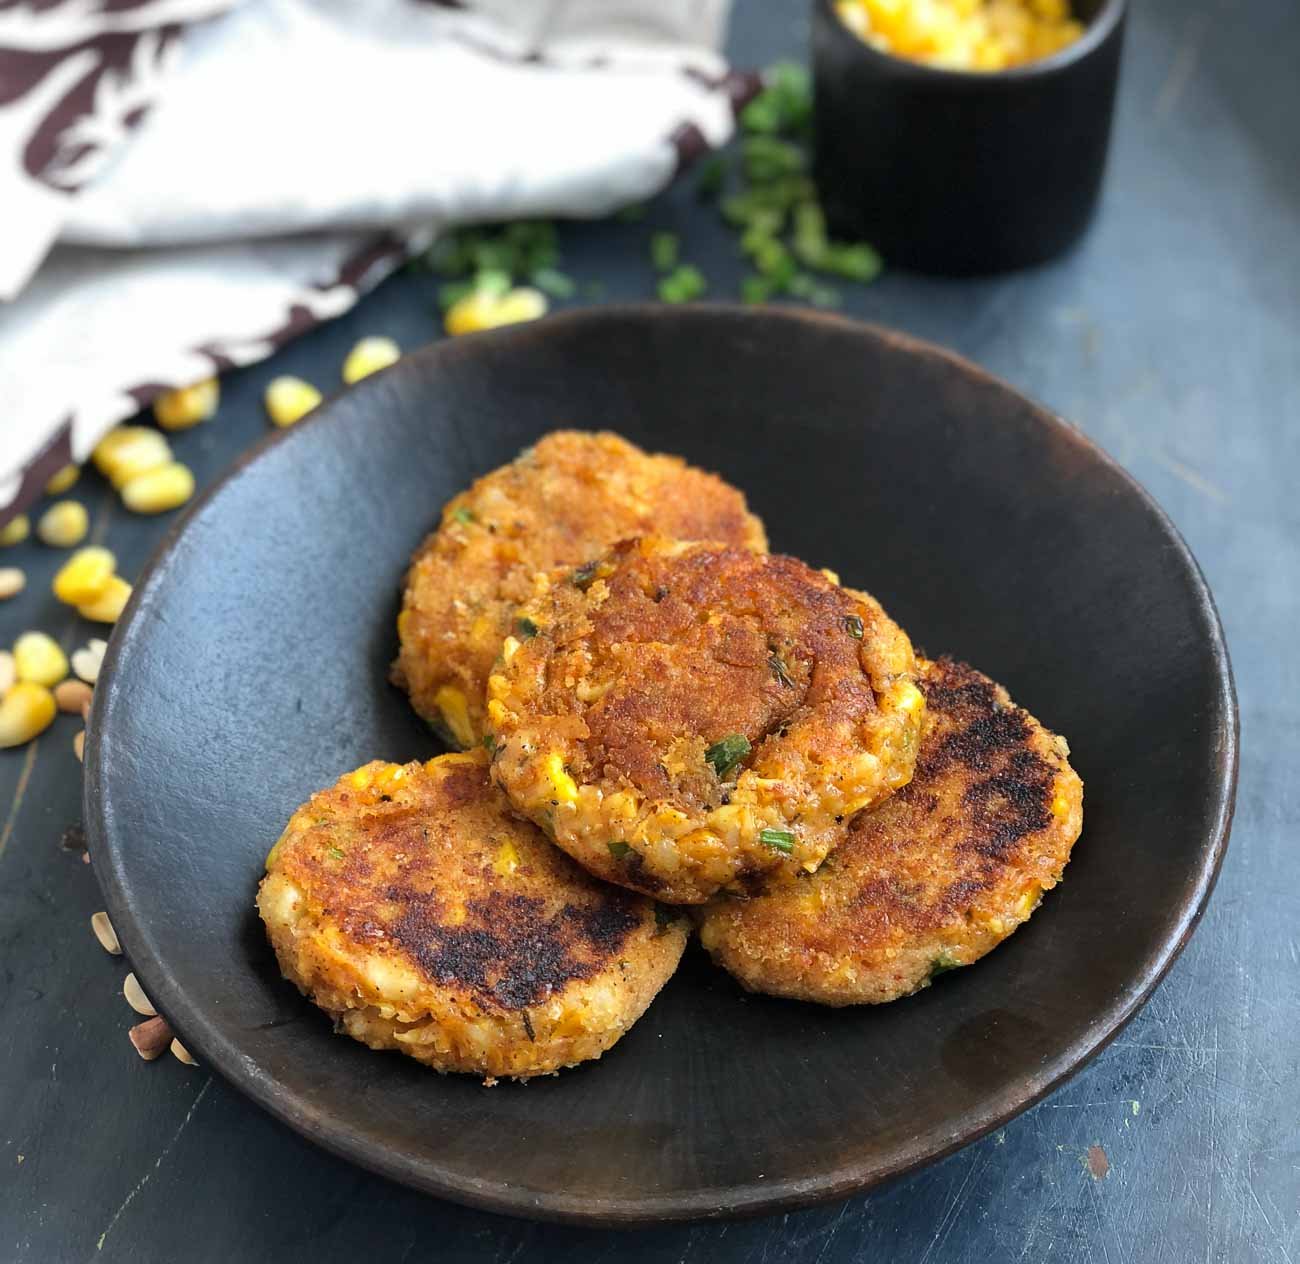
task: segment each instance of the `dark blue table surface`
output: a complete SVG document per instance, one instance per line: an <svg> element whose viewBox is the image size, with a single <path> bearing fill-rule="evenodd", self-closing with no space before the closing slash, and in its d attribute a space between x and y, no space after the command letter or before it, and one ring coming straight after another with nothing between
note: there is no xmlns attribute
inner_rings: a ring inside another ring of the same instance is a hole
<svg viewBox="0 0 1300 1264"><path fill-rule="evenodd" d="M1078 423L1151 489L1191 542L1220 604L1237 673L1245 745L1235 831L1218 888L1196 937L1143 1012L1091 1066L1033 1110L946 1161L865 1197L778 1218L617 1234L528 1224L461 1209L402 1190L316 1150L206 1073L167 1058L146 1066L125 1039L132 1017L118 994L125 967L97 949L87 925L99 902L91 871L59 840L80 818L80 774L68 719L26 751L0 753L0 1259L48 1264L65 1261L530 1260L848 1260L1293 1261L1300 1259L1300 885L1296 628L1300 625L1300 129L1300 7L1289 0L1136 0L1132 19L1109 183L1095 229L1068 259L1018 276L958 283L890 273L872 288L846 290L848 311L953 346ZM177 438L178 453L208 482L265 429L259 398L268 378L284 371L327 383L359 334L389 333L409 348L438 335L428 278L398 276L344 318L226 382L219 420ZM604 279L607 300L648 297L647 224L681 231L686 254L735 292L734 245L709 212L680 189L657 202L646 225L578 224L564 229L565 266L580 279ZM806 4L793 0L739 0L730 49L738 65L805 51ZM0 608L0 644L37 625L79 642L94 631L67 618L45 594L57 555L26 544L3 557L29 569L30 592ZM158 522L124 515L103 483L88 476L77 490L130 575L161 535Z"/></svg>

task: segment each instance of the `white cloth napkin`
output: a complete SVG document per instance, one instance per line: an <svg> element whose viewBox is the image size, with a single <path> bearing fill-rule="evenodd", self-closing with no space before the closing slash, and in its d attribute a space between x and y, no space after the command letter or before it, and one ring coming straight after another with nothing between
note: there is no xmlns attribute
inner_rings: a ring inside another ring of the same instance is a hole
<svg viewBox="0 0 1300 1264"><path fill-rule="evenodd" d="M683 161L727 141L747 79L730 75L718 52L730 0L84 0L21 0L0 10L0 416L0 522L35 497L48 474L69 460L82 461L106 428L140 410L155 394L258 359L319 321L338 315L443 227L464 222L532 216L596 216L661 190Z"/></svg>

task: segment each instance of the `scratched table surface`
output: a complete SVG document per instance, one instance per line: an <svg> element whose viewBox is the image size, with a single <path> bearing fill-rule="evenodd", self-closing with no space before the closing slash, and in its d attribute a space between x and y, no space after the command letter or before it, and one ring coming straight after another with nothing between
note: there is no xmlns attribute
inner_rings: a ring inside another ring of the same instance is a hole
<svg viewBox="0 0 1300 1264"><path fill-rule="evenodd" d="M81 784L68 717L25 752L0 752L0 1173L0 1261L65 1261L530 1260L849 1260L1294 1261L1300 1258L1300 882L1296 633L1300 620L1300 172L1299 7L1291 0L1138 0L1132 18L1110 178L1099 220L1082 246L1058 264L1006 278L956 283L895 274L845 296L848 310L956 348L1077 422L1151 489L1188 538L1218 599L1233 654L1242 710L1244 753L1234 839L1202 927L1145 1009L1094 1063L1036 1108L943 1162L864 1197L771 1219L615 1233L533 1224L458 1208L390 1185L307 1144L208 1073L167 1058L145 1065L125 1039L132 1017L119 993L126 966L98 949L87 924L99 904L92 872L61 839L80 820ZM267 379L285 371L327 383L359 334L391 334L408 348L437 335L429 278L404 275L389 282L347 317L226 381L220 419L177 438L179 453L206 483L265 430L259 399ZM653 281L643 242L649 225L681 231L686 254L735 293L734 247L713 214L680 189L657 202L644 225L574 225L564 231L565 266L581 280L603 279L608 300L648 297ZM737 64L756 64L805 52L806 6L792 0L740 0L731 39ZM89 634L44 597L57 556L26 544L5 555L30 570L29 592L0 608L0 643L36 624L79 644ZM77 488L129 575L145 562L162 525L121 513L105 485L87 476Z"/></svg>

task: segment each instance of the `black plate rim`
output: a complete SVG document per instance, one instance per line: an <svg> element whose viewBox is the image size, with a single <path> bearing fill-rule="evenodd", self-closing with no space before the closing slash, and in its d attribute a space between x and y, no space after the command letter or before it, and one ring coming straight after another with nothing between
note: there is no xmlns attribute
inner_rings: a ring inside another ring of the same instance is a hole
<svg viewBox="0 0 1300 1264"><path fill-rule="evenodd" d="M201 1062L286 1125L341 1158L417 1190L490 1212L547 1221L613 1228L724 1219L781 1212L848 1197L937 1161L985 1135L1036 1104L1103 1051L1146 1002L1191 938L1217 881L1229 839L1238 784L1240 723L1234 678L1221 620L1200 566L1170 518L1141 484L1081 430L1001 379L951 351L897 330L829 313L702 303L684 309L644 304L612 305L557 314L540 325L525 325L431 343L404 356L397 364L332 397L294 428L273 432L257 443L186 507L144 566L106 652L87 729L83 810L90 855L112 925L136 975L183 1043ZM131 882L111 828L102 720L116 691L118 664L125 645L144 624L157 586L164 578L177 541L211 501L275 444L302 442L342 394L369 391L383 378L417 372L446 358L475 354L479 346L576 329L611 318L655 322L732 320L817 325L879 341L908 354L938 360L988 386L1009 393L1027 405L1035 420L1115 476L1151 513L1191 582L1209 637L1221 703L1214 809L1197 871L1180 898L1174 927L1134 973L1130 985L1032 1079L994 1095L984 1110L972 1110L897 1147L888 1159L853 1164L805 1178L692 1191L688 1194L593 1200L546 1191L537 1192L440 1169L436 1164L397 1156L300 1103L237 1051L215 1021L187 998L136 913Z"/></svg>

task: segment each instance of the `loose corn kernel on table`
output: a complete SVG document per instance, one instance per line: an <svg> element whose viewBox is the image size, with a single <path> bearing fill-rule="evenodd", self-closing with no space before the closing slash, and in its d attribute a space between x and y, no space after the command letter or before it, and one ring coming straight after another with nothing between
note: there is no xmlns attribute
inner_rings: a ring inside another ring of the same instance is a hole
<svg viewBox="0 0 1300 1264"><path fill-rule="evenodd" d="M1294 629L1300 621L1300 529L1293 506L1299 463L1300 196L1293 135L1300 99L1290 53L1300 42L1300 11L1288 0L1261 0L1228 13L1204 0L1149 0L1133 8L1110 182L1096 228L1069 259L1008 279L948 283L889 273L869 289L845 287L850 312L953 346L1079 423L1150 487L1187 536L1219 601L1234 655L1247 746L1236 825L1218 890L1199 933L1146 1007L1089 1069L1012 1124L933 1167L851 1202L753 1222L610 1234L507 1220L431 1201L362 1172L309 1145L199 1067L141 1061L125 1037L137 1016L121 996L127 965L100 950L89 924L101 901L79 852L80 768L71 745L80 717L60 714L34 746L0 753L0 924L5 928L4 1075L0 1098L0 1256L12 1262L345 1260L586 1261L926 1260L1294 1260L1300 1256L1296 1163L1300 943L1294 903L1300 872L1292 782L1300 751L1294 715ZM439 335L430 277L400 276L341 321L313 333L264 364L224 378L216 418L165 436L202 488L269 429L262 394L277 377L334 389L346 354L363 336L390 337L406 349ZM104 631L55 599L49 586L71 551L42 544L32 536L0 551L0 566L25 570L27 589L0 604L0 645L34 627L52 633L66 655ZM644 243L621 226L593 223L563 230L564 266L581 283L602 279L607 301L648 298L656 281ZM129 582L175 516L136 517L90 469L54 498L76 498L90 511L87 544L106 545ZM653 205L642 229L670 229L718 292L735 293L740 277L733 239L685 189ZM737 6L731 48L738 65L762 64L805 49L807 5L799 0ZM1141 593L1116 593L1116 618L1142 618Z"/></svg>

